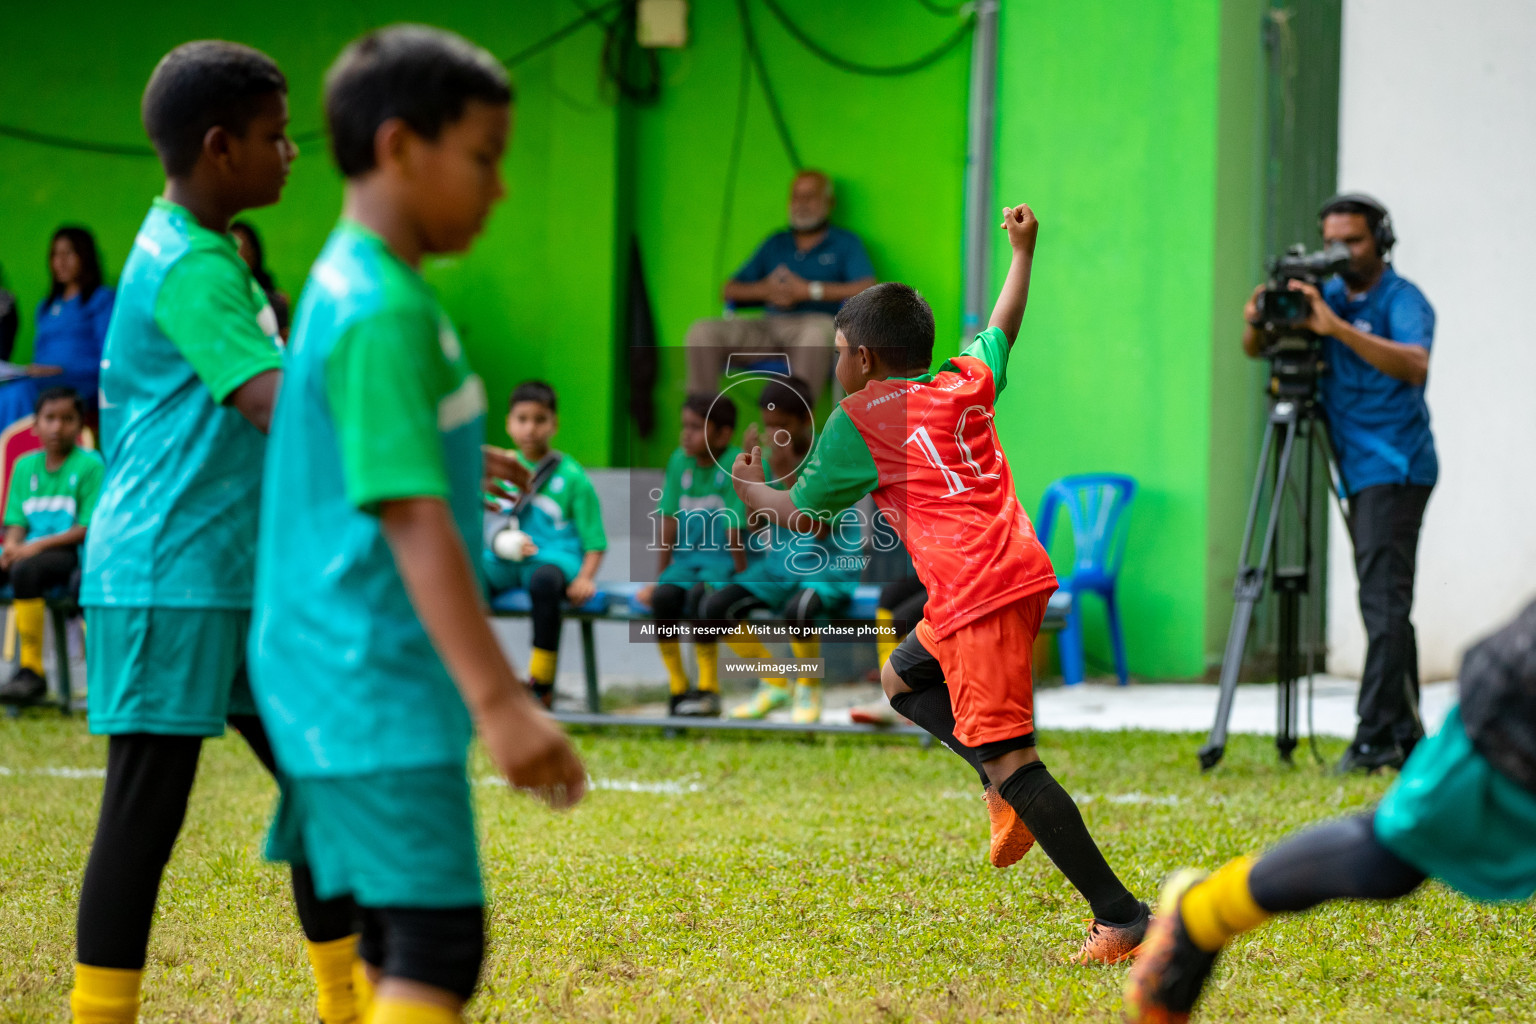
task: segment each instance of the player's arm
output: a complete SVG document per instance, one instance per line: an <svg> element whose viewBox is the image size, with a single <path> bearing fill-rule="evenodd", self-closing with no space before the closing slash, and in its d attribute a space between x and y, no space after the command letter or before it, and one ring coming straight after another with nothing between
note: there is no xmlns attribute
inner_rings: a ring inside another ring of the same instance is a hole
<svg viewBox="0 0 1536 1024"><path fill-rule="evenodd" d="M25 553L18 557L32 557L44 551L60 547L65 547L78 545L84 542L86 535L86 530L85 526L76 525L67 530L45 536L24 544Z"/></svg>
<svg viewBox="0 0 1536 1024"><path fill-rule="evenodd" d="M1027 303L1038 224L1034 214L1026 204L1004 209L1003 228L1007 233L1012 253L1009 269L989 320L989 326L999 329L1005 336L1010 349L1016 340Z"/></svg>
<svg viewBox="0 0 1536 1024"><path fill-rule="evenodd" d="M167 274L156 299L155 320L218 403L232 406L259 430L267 432L281 381L282 358L274 340L261 329L252 306L250 278L235 256L196 249L176 262Z"/></svg>
<svg viewBox="0 0 1536 1024"><path fill-rule="evenodd" d="M583 604L596 593L595 577L606 553L602 550L589 550L584 553L581 566L575 579L568 585L566 596L575 605Z"/></svg>
<svg viewBox="0 0 1536 1024"><path fill-rule="evenodd" d="M18 554L24 546L28 528L24 525L7 524L4 536L3 550L0 550L0 569L8 569L12 563L18 559Z"/></svg>
<svg viewBox="0 0 1536 1024"><path fill-rule="evenodd" d="M765 480L765 459L761 447L755 446L738 455L733 465L731 474L734 489L744 505L749 522L783 526L794 529L797 521L806 520L809 528L811 517L802 514L795 504L790 491L772 487Z"/></svg>

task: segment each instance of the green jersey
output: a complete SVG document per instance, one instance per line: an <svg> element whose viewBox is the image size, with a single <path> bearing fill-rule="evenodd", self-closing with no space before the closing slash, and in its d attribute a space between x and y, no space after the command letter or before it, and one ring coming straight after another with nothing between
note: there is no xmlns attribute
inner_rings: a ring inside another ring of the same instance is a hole
<svg viewBox="0 0 1536 1024"><path fill-rule="evenodd" d="M157 197L137 236L123 272L105 342L100 377L101 434L107 470L86 545L81 603L87 606L160 607L241 609L250 607L265 438L241 413L223 403L238 387L259 374L282 368L275 315L229 236L203 228L186 209Z"/></svg>
<svg viewBox="0 0 1536 1024"><path fill-rule="evenodd" d="M48 471L46 452L38 451L23 456L14 464L5 507L4 525L26 527L28 541L63 533L74 526L88 526L99 496L105 469L103 461L98 453L75 447L56 471Z"/></svg>
<svg viewBox="0 0 1536 1024"><path fill-rule="evenodd" d="M458 337L429 287L376 236L345 219L333 232L311 273L298 307L287 375L270 436L249 665L257 702L283 771L295 777L325 777L463 764L473 731L468 711L412 605L378 515L381 502L422 497L444 500L468 554L478 556L481 543L481 453L486 405L483 384L468 365Z"/></svg>
<svg viewBox="0 0 1536 1024"><path fill-rule="evenodd" d="M673 547L673 560L679 562L722 562L728 565L731 560L728 544L728 531L741 528L745 520L745 509L732 484L730 469L741 449L733 445L705 466L679 446L667 462L665 481L658 507L660 515L675 517L678 521L676 541Z"/></svg>
<svg viewBox="0 0 1536 1024"><path fill-rule="evenodd" d="M607 542L599 499L591 480L582 466L568 455L561 453L558 465L518 516L517 528L528 534L539 550L529 561L559 564L570 579L574 577L586 552L607 550ZM509 497L501 503L509 512L518 497L517 488L507 487ZM515 458L532 472L536 465L518 452Z"/></svg>

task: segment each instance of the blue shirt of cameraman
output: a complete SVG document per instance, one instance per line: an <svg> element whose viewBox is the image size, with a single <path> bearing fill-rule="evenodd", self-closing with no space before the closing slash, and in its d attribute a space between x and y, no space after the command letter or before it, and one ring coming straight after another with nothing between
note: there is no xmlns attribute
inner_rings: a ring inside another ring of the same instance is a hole
<svg viewBox="0 0 1536 1024"><path fill-rule="evenodd" d="M1330 371L1321 378L1320 395L1348 493L1352 495L1366 487L1384 484L1434 485L1438 476L1438 460L1430 427L1424 388L1395 378L1375 368L1337 338L1324 338L1324 354ZM1418 287L1398 275L1389 264L1376 284L1362 296L1352 299L1342 278L1335 276L1323 284L1321 294L1334 313L1357 329L1392 341L1432 348L1435 312Z"/></svg>

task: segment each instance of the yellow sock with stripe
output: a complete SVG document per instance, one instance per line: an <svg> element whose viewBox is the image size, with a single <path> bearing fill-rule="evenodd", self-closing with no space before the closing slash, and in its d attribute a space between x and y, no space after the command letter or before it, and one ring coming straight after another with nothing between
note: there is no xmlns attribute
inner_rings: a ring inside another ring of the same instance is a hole
<svg viewBox="0 0 1536 1024"><path fill-rule="evenodd" d="M357 1024L361 1017L356 1004L353 982L353 967L357 960L356 952L358 937L356 934L325 942L306 942L306 951L316 981L317 993L317 1015L323 1024Z"/></svg>
<svg viewBox="0 0 1536 1024"><path fill-rule="evenodd" d="M759 660L772 658L772 654L748 623L739 624L737 630L725 638L734 653L740 658ZM767 685L785 688L789 687L789 680L784 677L763 677L761 681Z"/></svg>
<svg viewBox="0 0 1536 1024"><path fill-rule="evenodd" d="M877 636L876 644L877 648L877 667L882 668L900 644L901 638L894 634L894 616L892 611L882 608L876 610L876 624L883 629ZM883 632L887 628L893 632Z"/></svg>
<svg viewBox="0 0 1536 1024"><path fill-rule="evenodd" d="M558 661L558 652L534 647L531 653L529 665L529 676L534 683L546 685L551 684L555 681L556 672Z"/></svg>
<svg viewBox="0 0 1536 1024"><path fill-rule="evenodd" d="M820 643L818 638L791 641L791 649L794 656L797 660L808 660L818 658L820 654ZM823 682L820 678L801 676L798 680L798 686L818 686Z"/></svg>
<svg viewBox="0 0 1536 1024"><path fill-rule="evenodd" d="M443 1006L392 996L375 997L365 1024L457 1024L461 1019L459 1012Z"/></svg>
<svg viewBox="0 0 1536 1024"><path fill-rule="evenodd" d="M694 643L698 665L698 689L702 692L719 693L718 664L718 643Z"/></svg>
<svg viewBox="0 0 1536 1024"><path fill-rule="evenodd" d="M75 969L75 983L70 997L73 1024L130 1024L137 1021L143 970L94 967L77 963Z"/></svg>
<svg viewBox="0 0 1536 1024"><path fill-rule="evenodd" d="M1218 952L1233 936L1258 927L1273 915L1261 908L1252 897L1248 881L1255 859L1247 856L1232 860L1209 877L1188 890L1179 905L1179 911L1190 939L1199 948L1210 953Z"/></svg>
<svg viewBox="0 0 1536 1024"><path fill-rule="evenodd" d="M46 622L46 611L44 599L39 598L14 601L15 616L20 652L20 667L30 669L40 675L44 675L43 656L43 640Z"/></svg>
<svg viewBox="0 0 1536 1024"><path fill-rule="evenodd" d="M366 963L359 958L354 958L351 970L351 976L356 1017L358 1021L366 1021L374 999L374 986L368 974Z"/></svg>
<svg viewBox="0 0 1536 1024"><path fill-rule="evenodd" d="M680 695L688 691L689 680L684 670L680 642L676 640L663 640L658 642L658 650L669 677L669 690L674 695Z"/></svg>

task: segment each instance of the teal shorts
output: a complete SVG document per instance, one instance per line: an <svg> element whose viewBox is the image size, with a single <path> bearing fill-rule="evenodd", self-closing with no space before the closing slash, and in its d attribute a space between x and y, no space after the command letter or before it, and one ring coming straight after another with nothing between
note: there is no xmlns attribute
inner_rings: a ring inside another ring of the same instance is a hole
<svg viewBox="0 0 1536 1024"><path fill-rule="evenodd" d="M117 607L88 607L86 637L88 676L87 701L90 731L95 734L222 735L229 715L256 713L246 674L246 646L250 623L250 610Z"/></svg>
<svg viewBox="0 0 1536 1024"><path fill-rule="evenodd" d="M731 581L734 571L733 564L729 558L722 560L715 558L694 560L685 558L671 562L661 574L657 582L661 584L670 584L687 588L698 583L721 585Z"/></svg>
<svg viewBox="0 0 1536 1024"><path fill-rule="evenodd" d="M265 853L269 860L308 865L318 894L323 900L348 895L365 907L447 909L484 904L470 786L463 766L442 766L335 777L287 779L268 837Z"/></svg>
<svg viewBox="0 0 1536 1024"><path fill-rule="evenodd" d="M547 556L542 553L519 562L502 559L486 548L482 556L482 569L490 592L495 594L514 589L525 588L534 570L544 565L553 565L565 575L567 585L574 580L580 571L582 559L581 555L570 555L564 552L554 552Z"/></svg>
<svg viewBox="0 0 1536 1024"><path fill-rule="evenodd" d="M1536 795L1500 773L1472 746L1457 708L1452 709L1438 733L1420 742L1376 811L1373 825L1378 839L1401 859L1468 896L1482 900L1524 900L1536 892Z"/></svg>

